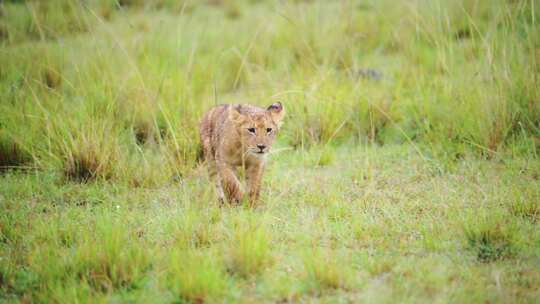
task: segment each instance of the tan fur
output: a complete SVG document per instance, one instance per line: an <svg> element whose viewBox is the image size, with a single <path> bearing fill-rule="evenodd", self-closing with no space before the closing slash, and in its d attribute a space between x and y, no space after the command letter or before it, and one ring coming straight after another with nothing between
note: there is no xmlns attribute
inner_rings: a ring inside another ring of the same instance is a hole
<svg viewBox="0 0 540 304"><path fill-rule="evenodd" d="M231 203L240 203L244 196L244 191L235 171L240 167L244 168L246 173L248 197L250 205L254 205L258 201L266 157L274 141L285 112L281 103L275 103L265 109L249 105L220 105L209 110L202 119L200 125L200 135L205 159L209 168L210 176L215 179L219 199L222 203L226 199Z"/></svg>

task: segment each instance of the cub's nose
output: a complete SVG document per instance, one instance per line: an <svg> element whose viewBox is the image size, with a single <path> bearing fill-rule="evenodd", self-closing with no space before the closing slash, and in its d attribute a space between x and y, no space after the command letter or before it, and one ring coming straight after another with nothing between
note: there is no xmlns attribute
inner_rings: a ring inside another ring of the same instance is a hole
<svg viewBox="0 0 540 304"><path fill-rule="evenodd" d="M263 151L266 147L265 145L257 144L257 147L261 150L259 151Z"/></svg>

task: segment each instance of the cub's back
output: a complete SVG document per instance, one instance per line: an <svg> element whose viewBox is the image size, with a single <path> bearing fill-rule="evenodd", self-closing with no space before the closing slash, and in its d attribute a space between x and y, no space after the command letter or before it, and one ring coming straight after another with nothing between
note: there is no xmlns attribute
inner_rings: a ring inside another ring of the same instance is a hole
<svg viewBox="0 0 540 304"><path fill-rule="evenodd" d="M200 128L201 138L205 136L212 137L216 132L220 126L224 124L227 118L227 109L230 105L220 105L210 109L203 117L200 123Z"/></svg>
<svg viewBox="0 0 540 304"><path fill-rule="evenodd" d="M220 138L224 129L224 125L228 119L228 109L229 105L219 105L212 108L205 114L201 120L199 128L201 142L203 150L205 157L209 157L214 155L216 147L214 143L218 142L218 138Z"/></svg>

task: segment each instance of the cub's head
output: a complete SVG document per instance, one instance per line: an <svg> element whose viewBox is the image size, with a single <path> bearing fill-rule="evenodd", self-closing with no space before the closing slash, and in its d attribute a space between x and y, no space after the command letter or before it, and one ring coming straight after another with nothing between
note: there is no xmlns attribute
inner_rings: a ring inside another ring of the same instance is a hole
<svg viewBox="0 0 540 304"><path fill-rule="evenodd" d="M240 134L244 152L260 157L268 153L275 139L285 113L283 105L278 102L269 106L266 110L252 106L246 105L236 105L230 108L230 116L235 125L238 132Z"/></svg>

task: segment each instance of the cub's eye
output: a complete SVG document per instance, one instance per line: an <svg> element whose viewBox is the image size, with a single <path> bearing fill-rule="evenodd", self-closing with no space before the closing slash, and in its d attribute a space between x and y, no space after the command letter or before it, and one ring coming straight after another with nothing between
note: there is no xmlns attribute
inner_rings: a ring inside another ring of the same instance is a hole
<svg viewBox="0 0 540 304"><path fill-rule="evenodd" d="M255 128L249 128L247 129L250 133L255 134L256 130L255 132Z"/></svg>
<svg viewBox="0 0 540 304"><path fill-rule="evenodd" d="M268 133L272 132L272 128L268 128L266 129L267 133Z"/></svg>

